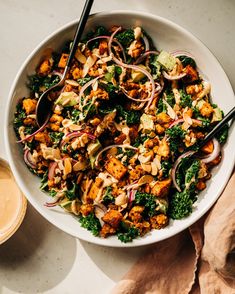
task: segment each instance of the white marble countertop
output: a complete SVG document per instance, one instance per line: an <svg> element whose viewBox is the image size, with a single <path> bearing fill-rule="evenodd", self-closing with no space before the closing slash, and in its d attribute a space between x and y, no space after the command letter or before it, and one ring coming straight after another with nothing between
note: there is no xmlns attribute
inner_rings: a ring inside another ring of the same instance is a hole
<svg viewBox="0 0 235 294"><path fill-rule="evenodd" d="M29 205L26 217L18 232L7 242L0 247L0 294L15 293L76 293L87 294L94 293L98 294L109 293L110 290L146 248L127 249L107 248L97 246L75 239L56 228L45 220ZM82 8L84 0L69 0L65 1L59 0L20 0L0 0L0 35L1 39L0 52L0 148L0 155L5 157L3 137L3 121L5 105L10 86L21 64L34 47L50 33L64 24L78 17ZM139 10L153 13L167 18L174 21L189 30L205 43L219 60L235 89L235 61L234 57L235 47L235 0L229 0L173 0L144 0L127 0L123 1L117 0L96 0L92 12L107 10L124 9Z"/></svg>

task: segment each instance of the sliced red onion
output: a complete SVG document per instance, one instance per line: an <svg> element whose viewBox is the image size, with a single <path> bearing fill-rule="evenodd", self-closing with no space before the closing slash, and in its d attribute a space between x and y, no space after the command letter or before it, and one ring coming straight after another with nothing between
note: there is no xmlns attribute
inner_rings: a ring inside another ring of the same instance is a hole
<svg viewBox="0 0 235 294"><path fill-rule="evenodd" d="M123 191L124 190L130 191L133 187L135 187L138 182L139 181L135 181L131 184L129 184L123 187Z"/></svg>
<svg viewBox="0 0 235 294"><path fill-rule="evenodd" d="M145 102L150 100L150 97L145 99L139 99L131 97L124 88L121 87L121 89L124 95L129 99L133 100L134 101L141 102Z"/></svg>
<svg viewBox="0 0 235 294"><path fill-rule="evenodd" d="M105 75L101 74L103 75L100 75L97 77L91 80L84 85L82 87L79 93L78 100L78 102L80 102L83 94L86 89L93 84L99 79L103 77Z"/></svg>
<svg viewBox="0 0 235 294"><path fill-rule="evenodd" d="M132 69L136 71L142 72L143 74L147 76L150 81L150 82L152 85L152 92L148 100L147 98L145 101L148 101L147 108L151 105L153 98L154 100L155 90L155 83L153 78L150 73L146 70L136 65L129 65L124 63L116 58L112 52L111 47L115 35L120 29L121 31L121 27L120 27L115 30L115 31L111 36L109 40L108 45L109 53L115 63L125 68Z"/></svg>
<svg viewBox="0 0 235 294"><path fill-rule="evenodd" d="M96 138L96 136L88 132L84 131L76 131L74 132L69 133L65 136L70 139L71 139L75 137L80 136L84 134L86 134L90 139L95 140Z"/></svg>
<svg viewBox="0 0 235 294"><path fill-rule="evenodd" d="M107 211L107 210L106 206L101 203L95 203L94 205L94 209L95 215L99 220L102 227L104 223L104 221L102 219L102 218Z"/></svg>
<svg viewBox="0 0 235 294"><path fill-rule="evenodd" d="M137 191L138 190L130 190L129 195L129 202L133 202L135 199L135 195Z"/></svg>
<svg viewBox="0 0 235 294"><path fill-rule="evenodd" d="M126 62L126 56L125 51L123 47L120 42L116 39L113 39L113 42L117 44L120 48L122 52L123 56L124 62ZM111 36L98 36L93 38L89 40L88 40L86 44L88 44L93 41L100 39L108 39L109 41L110 37Z"/></svg>
<svg viewBox="0 0 235 294"><path fill-rule="evenodd" d="M172 76L167 73L164 71L162 71L164 77L168 80L178 80L184 77L185 75L186 77L186 73L184 73L177 75Z"/></svg>
<svg viewBox="0 0 235 294"><path fill-rule="evenodd" d="M95 140L96 138L97 137L92 134L88 132L82 131L73 131L75 132L71 132L67 134L66 135L65 139L62 140L60 144L60 147L62 147L72 139L78 137L83 136L81 135L86 134L91 140Z"/></svg>
<svg viewBox="0 0 235 294"><path fill-rule="evenodd" d="M49 118L48 116L48 118L44 124L36 131L32 134L26 137L25 138L18 141L17 142L17 143L21 143L30 139L38 133L44 130L48 122Z"/></svg>
<svg viewBox="0 0 235 294"><path fill-rule="evenodd" d="M55 169L56 169L58 164L56 163L58 162L52 162L49 164L48 175L48 179L51 180L54 178L55 174Z"/></svg>
<svg viewBox="0 0 235 294"><path fill-rule="evenodd" d="M210 154L202 158L201 161L205 163L208 163L212 161L219 156L221 149L220 144L216 138L214 138L212 139L214 148L213 147L213 152Z"/></svg>
<svg viewBox="0 0 235 294"><path fill-rule="evenodd" d="M178 119L172 122L169 126L169 128L173 128L172 127L181 123L184 123L184 119L182 118L183 119ZM202 123L203 122L197 119L192 119L192 121L193 123L201 125Z"/></svg>
<svg viewBox="0 0 235 294"><path fill-rule="evenodd" d="M135 62L135 64L139 64L140 63L148 56L152 54L155 55L159 55L159 51L147 51L143 53Z"/></svg>
<svg viewBox="0 0 235 294"><path fill-rule="evenodd" d="M190 53L186 51L182 50L177 50L170 53L170 54L175 57L184 56L191 57L189 58L194 58L194 56Z"/></svg>
<svg viewBox="0 0 235 294"><path fill-rule="evenodd" d="M47 202L43 205L45 206L51 208L49 207L54 207L59 204L59 198L61 198L56 196L54 197L53 198L54 201L52 202Z"/></svg>
<svg viewBox="0 0 235 294"><path fill-rule="evenodd" d="M98 161L102 153L109 149L114 148L123 148L132 149L137 151L139 149L130 145L124 144L122 145L111 145L104 148L98 153L96 158L95 163L96 167L98 165Z"/></svg>
<svg viewBox="0 0 235 294"><path fill-rule="evenodd" d="M171 175L173 183L173 185L180 193L181 191L181 190L179 186L176 181L176 174L178 166L183 158L185 158L191 156L197 152L191 150L186 152L180 156L179 157L175 162L172 168Z"/></svg>
<svg viewBox="0 0 235 294"><path fill-rule="evenodd" d="M143 35L142 39L143 39L145 46L145 51L149 51L150 46L149 45L149 41L146 35Z"/></svg>
<svg viewBox="0 0 235 294"><path fill-rule="evenodd" d="M23 157L25 162L30 168L35 169L37 167L35 162L34 162L32 158L32 154L31 154L29 149L26 149L24 152L24 157Z"/></svg>
<svg viewBox="0 0 235 294"><path fill-rule="evenodd" d="M156 89L155 90L155 94L160 94L163 89L164 85L164 81L163 84L163 85L156 82L155 83Z"/></svg>

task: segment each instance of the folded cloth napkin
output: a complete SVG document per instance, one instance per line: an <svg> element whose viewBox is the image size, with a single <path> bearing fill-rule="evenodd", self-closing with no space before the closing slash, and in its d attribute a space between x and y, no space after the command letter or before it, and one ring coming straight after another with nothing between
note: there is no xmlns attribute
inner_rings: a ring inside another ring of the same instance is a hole
<svg viewBox="0 0 235 294"><path fill-rule="evenodd" d="M235 173L234 173L224 191L214 206L207 215L202 218L188 229L173 237L148 247L147 251L114 288L111 294L207 294L235 294Z"/></svg>

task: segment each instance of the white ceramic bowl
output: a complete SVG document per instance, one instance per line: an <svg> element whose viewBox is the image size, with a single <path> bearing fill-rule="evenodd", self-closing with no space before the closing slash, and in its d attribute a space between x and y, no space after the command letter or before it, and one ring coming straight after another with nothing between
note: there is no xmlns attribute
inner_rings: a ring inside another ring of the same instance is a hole
<svg viewBox="0 0 235 294"><path fill-rule="evenodd" d="M230 136L223 150L223 159L219 166L214 169L212 178L208 183L207 189L200 195L193 212L188 218L178 221L171 221L169 226L165 229L152 231L144 237L136 239L131 243L123 244L115 237L111 237L104 239L92 236L90 232L80 227L78 221L70 215L65 213L59 208L48 209L43 205L47 199L47 195L39 190L39 178L30 173L23 160L21 147L16 142L16 137L13 130L12 123L17 102L21 97L28 96L28 90L26 86L27 76L33 73L35 68L42 58L46 48L50 47L57 51L63 45L65 41L72 39L76 22L71 22L55 32L43 41L30 55L24 63L18 73L12 86L9 97L6 111L7 113L5 125L5 137L8 159L12 170L21 189L33 206L49 221L62 230L74 236L87 241L105 246L122 247L128 247L144 245L160 241L176 234L188 227L198 220L216 201L226 184L233 169L235 157L235 149L231 142L235 142L235 130L230 130ZM98 25L103 25L109 27L112 25L121 25L125 27L142 26L152 38L158 49L162 49L170 51L177 50L185 50L191 53L195 58L200 69L212 84L212 93L213 101L216 103L224 110L225 114L234 106L234 94L228 79L220 65L208 48L190 33L179 26L163 18L146 13L125 11L114 11L110 12L100 13L91 16L86 27L86 32Z"/></svg>

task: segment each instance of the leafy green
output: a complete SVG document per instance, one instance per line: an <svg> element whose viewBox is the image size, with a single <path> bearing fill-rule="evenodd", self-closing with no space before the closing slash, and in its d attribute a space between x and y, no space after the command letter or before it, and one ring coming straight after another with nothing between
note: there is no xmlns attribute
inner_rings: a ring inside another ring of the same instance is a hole
<svg viewBox="0 0 235 294"><path fill-rule="evenodd" d="M96 30L93 30L87 33L85 37L85 38L81 41L86 42L89 40L98 36L106 35L110 35L110 34L104 26L99 26L94 29ZM89 48L92 49L97 48L99 44L99 40L95 40L91 42L88 45Z"/></svg>
<svg viewBox="0 0 235 294"><path fill-rule="evenodd" d="M161 73L161 67L157 60L157 57L159 56L155 55L150 55L150 63L151 73L154 79L156 79L160 77Z"/></svg>
<svg viewBox="0 0 235 294"><path fill-rule="evenodd" d="M109 107L111 106L105 107L99 107L98 112L99 110L99 113L104 115L109 113L115 110L116 108L117 113L117 117L120 117L124 119L128 125L132 124L136 124L139 123L141 114L140 113L139 111L131 110L126 111L121 105L117 105L114 107Z"/></svg>
<svg viewBox="0 0 235 294"><path fill-rule="evenodd" d="M49 194L51 197L55 197L57 195L57 191L53 189L49 191Z"/></svg>
<svg viewBox="0 0 235 294"><path fill-rule="evenodd" d="M78 84L81 86L83 86L87 83L92 80L92 77L84 77L86 78L81 78L77 79Z"/></svg>
<svg viewBox="0 0 235 294"><path fill-rule="evenodd" d="M176 125L171 128L169 128L166 130L166 134L169 136L170 140L169 139L170 144L170 148L172 152L177 152L179 147L182 146L182 139L184 139L186 132L178 125Z"/></svg>
<svg viewBox="0 0 235 294"><path fill-rule="evenodd" d="M155 196L147 193L142 193L138 191L137 191L135 195L135 204L141 205L145 207L144 213L148 216L150 217L156 214L156 205Z"/></svg>
<svg viewBox="0 0 235 294"><path fill-rule="evenodd" d="M228 133L229 127L227 123L216 135L215 137L216 137L220 144L224 144L227 140L228 136Z"/></svg>
<svg viewBox="0 0 235 294"><path fill-rule="evenodd" d="M170 169L172 168L172 164L168 161L162 161L161 164L162 176L163 178L167 178L169 177Z"/></svg>
<svg viewBox="0 0 235 294"><path fill-rule="evenodd" d="M31 126L25 126L24 133L24 134L29 135L33 133L35 129L35 127Z"/></svg>
<svg viewBox="0 0 235 294"><path fill-rule="evenodd" d="M34 92L39 93L46 90L59 82L60 80L59 76L55 75L51 76L41 76L37 74L29 76L29 79L28 88Z"/></svg>
<svg viewBox="0 0 235 294"><path fill-rule="evenodd" d="M119 240L124 243L130 242L134 239L138 237L139 235L140 234L138 229L133 226L128 226L123 222L121 222L119 226L119 231L117 235Z"/></svg>
<svg viewBox="0 0 235 294"><path fill-rule="evenodd" d="M42 180L41 178L41 183L40 188L42 191L46 191L48 187L48 172L45 172L43 175Z"/></svg>
<svg viewBox="0 0 235 294"><path fill-rule="evenodd" d="M59 144L64 134L63 132L50 132L49 135L52 141L53 145L53 147L57 147Z"/></svg>
<svg viewBox="0 0 235 294"><path fill-rule="evenodd" d="M148 138L146 135L144 136L139 135L135 140L135 143L132 145L135 147L139 147L139 145L143 144Z"/></svg>
<svg viewBox="0 0 235 294"><path fill-rule="evenodd" d="M115 71L119 76L122 72L122 68L118 66L115 66Z"/></svg>
<svg viewBox="0 0 235 294"><path fill-rule="evenodd" d="M128 46L135 40L134 33L133 29L128 29L124 31L116 34L115 38L122 44L124 48L130 47Z"/></svg>
<svg viewBox="0 0 235 294"><path fill-rule="evenodd" d="M141 115L139 111L130 110L126 111L121 105L118 105L115 107L117 111L117 116L121 117L127 121L125 122L129 125L130 124L136 124L140 122L140 117Z"/></svg>
<svg viewBox="0 0 235 294"><path fill-rule="evenodd" d="M73 109L71 113L71 117L72 121L76 123L77 122L79 121L81 111L77 110L78 109Z"/></svg>
<svg viewBox="0 0 235 294"><path fill-rule="evenodd" d="M182 63L185 68L187 65L190 65L194 68L196 68L196 63L194 59L190 57L183 55L178 57L179 59Z"/></svg>
<svg viewBox="0 0 235 294"><path fill-rule="evenodd" d="M90 101L83 107L83 111L79 114L79 119L77 120L81 121L79 120L84 120L89 118L93 116L97 113L97 109L95 105L92 101Z"/></svg>
<svg viewBox="0 0 235 294"><path fill-rule="evenodd" d="M169 214L172 219L181 219L188 216L192 211L193 199L192 199L190 194L188 191L184 190L183 192L176 192L176 193L172 195L170 202L169 209Z"/></svg>
<svg viewBox="0 0 235 294"><path fill-rule="evenodd" d="M166 112L167 108L165 104L163 102L163 98L161 97L158 102L157 114L161 113L162 112Z"/></svg>
<svg viewBox="0 0 235 294"><path fill-rule="evenodd" d="M23 125L23 121L26 117L26 114L23 108L22 107L22 103L19 103L16 108L15 116L14 119L14 123L13 121L15 131L19 132L18 131L19 127Z"/></svg>
<svg viewBox="0 0 235 294"><path fill-rule="evenodd" d="M98 236L100 231L101 227L100 223L98 219L94 214L95 213L91 213L87 216L81 216L79 217L79 221L82 227L87 229L87 230L91 231L94 236Z"/></svg>
<svg viewBox="0 0 235 294"><path fill-rule="evenodd" d="M109 185L106 189L105 194L102 201L105 205L107 205L111 203L115 203L115 199L113 195L112 194L112 187L110 186Z"/></svg>
<svg viewBox="0 0 235 294"><path fill-rule="evenodd" d="M100 83L100 87L104 89L107 93L108 91L109 97L109 99L114 99L118 97L118 87L115 86L111 83L103 84L105 83Z"/></svg>
<svg viewBox="0 0 235 294"><path fill-rule="evenodd" d="M194 160L192 164L188 169L186 172L185 177L185 184L189 184L192 180L193 178L197 179L199 170L200 168L200 161L198 160Z"/></svg>
<svg viewBox="0 0 235 294"><path fill-rule="evenodd" d="M73 199L77 198L78 190L78 185L76 183L72 182L72 185L71 189L66 190L65 192L65 196L70 200L75 200Z"/></svg>
<svg viewBox="0 0 235 294"><path fill-rule="evenodd" d="M170 106L173 107L175 104L175 98L173 93L171 89L169 92L169 89L166 93L166 99L165 99Z"/></svg>
<svg viewBox="0 0 235 294"><path fill-rule="evenodd" d="M180 102L180 106L184 107L183 108L187 107L191 108L192 104L192 100L191 95L187 94L184 90L180 90L180 95L181 97Z"/></svg>

